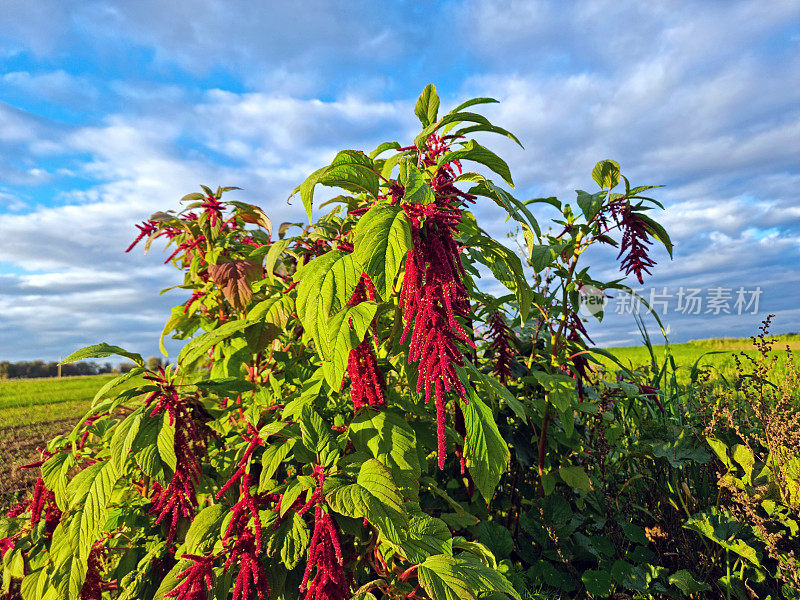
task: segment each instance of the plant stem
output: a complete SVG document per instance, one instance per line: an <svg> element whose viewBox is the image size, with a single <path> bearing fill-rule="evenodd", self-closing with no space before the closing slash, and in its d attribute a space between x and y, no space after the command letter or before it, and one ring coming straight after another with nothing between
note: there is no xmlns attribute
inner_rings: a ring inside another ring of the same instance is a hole
<svg viewBox="0 0 800 600"><path fill-rule="evenodd" d="M582 232L578 232L576 238L576 242L569 268L568 276L563 284L560 321L556 334L551 333L551 359L550 361L551 369L556 370L559 366L558 353L560 345L560 341L566 327L567 319L568 287L572 280L577 264L578 258L581 252L580 248L580 244L582 237ZM542 427L538 444L538 471L541 480L544 474L544 462L546 442L550 417L550 408L551 404L548 391L545 396L545 405L542 418Z"/></svg>

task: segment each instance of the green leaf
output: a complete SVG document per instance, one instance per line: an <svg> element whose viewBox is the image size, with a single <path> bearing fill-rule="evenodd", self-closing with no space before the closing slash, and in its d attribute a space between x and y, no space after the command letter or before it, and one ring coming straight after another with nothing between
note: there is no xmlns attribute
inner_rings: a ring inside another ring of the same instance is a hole
<svg viewBox="0 0 800 600"><path fill-rule="evenodd" d="M354 255L383 298L387 298L391 295L395 278L407 253L412 247L411 230L408 218L400 206L378 205L367 211L359 220L354 232Z"/></svg>
<svg viewBox="0 0 800 600"><path fill-rule="evenodd" d="M303 408L300 426L303 443L309 450L317 455L319 464L327 466L332 465L338 457L338 452L330 432L330 427L310 405Z"/></svg>
<svg viewBox="0 0 800 600"><path fill-rule="evenodd" d="M307 477L300 477L289 481L283 494L279 516L284 517L291 509L295 502L303 492L306 492L314 487L314 483L313 478L310 483Z"/></svg>
<svg viewBox="0 0 800 600"><path fill-rule="evenodd" d="M596 163L592 173L592 178L600 187L608 190L613 189L620 182L620 168L618 162L608 159Z"/></svg>
<svg viewBox="0 0 800 600"><path fill-rule="evenodd" d="M192 365L198 360L204 357L212 347L220 343L251 324L248 320L235 320L223 324L211 331L198 336L190 341L181 351L178 357L178 363L184 367L188 367Z"/></svg>
<svg viewBox="0 0 800 600"><path fill-rule="evenodd" d="M117 355L127 358L133 361L140 367L145 364L140 354L128 352L122 348L104 343L89 346L76 351L63 360L58 364L65 364L89 358L100 358Z"/></svg>
<svg viewBox="0 0 800 600"><path fill-rule="evenodd" d="M457 557L444 554L430 556L419 565L418 572L419 582L433 600L476 600L478 594L485 592L502 592L520 600L520 595L498 571L492 569L472 558L470 554L463 554Z"/></svg>
<svg viewBox="0 0 800 600"><path fill-rule="evenodd" d="M589 194L581 190L577 190L577 202L583 213L588 223L599 213L607 194L605 191L601 191L594 194Z"/></svg>
<svg viewBox="0 0 800 600"><path fill-rule="evenodd" d="M365 301L353 306L348 306L330 318L328 324L328 344L330 360L323 362L322 366L326 380L332 389L340 389L344 375L347 370L350 352L362 342L378 308L377 302Z"/></svg>
<svg viewBox="0 0 800 600"><path fill-rule="evenodd" d="M591 489L591 482L583 467L578 466L559 467L559 476L571 487L588 493Z"/></svg>
<svg viewBox="0 0 800 600"><path fill-rule="evenodd" d="M158 418L143 415L136 435L131 446L136 464L149 476L154 478L161 483L165 482L164 464L158 446L158 437L161 431L162 421Z"/></svg>
<svg viewBox="0 0 800 600"><path fill-rule="evenodd" d="M464 367L476 378L483 384L483 389L493 397L503 401L514 412L517 417L523 421L527 420L525 406L509 391L507 387L490 374L482 372L470 362L466 361Z"/></svg>
<svg viewBox="0 0 800 600"><path fill-rule="evenodd" d="M491 375L485 373L484 381L488 382L490 388L500 399L504 401L520 420L526 421L527 417L525 407L508 389L505 385L498 381Z"/></svg>
<svg viewBox="0 0 800 600"><path fill-rule="evenodd" d="M69 482L67 486L66 494L68 501L68 510L75 508L84 500L89 490L92 483L100 469L104 467L104 462L98 462L88 466L76 474Z"/></svg>
<svg viewBox="0 0 800 600"><path fill-rule="evenodd" d="M635 524L626 522L619 522L620 528L629 540L639 544L647 545L649 541L643 528Z"/></svg>
<svg viewBox="0 0 800 600"><path fill-rule="evenodd" d="M174 472L177 467L177 459L174 448L175 432L174 424L170 424L170 416L168 412L165 412L162 419L162 424L157 437L157 446L162 462Z"/></svg>
<svg viewBox="0 0 800 600"><path fill-rule="evenodd" d="M663 244L669 255L671 258L673 255L673 250L674 246L669 236L663 226L648 216L640 212L636 213L637 218L643 221L647 226L647 230L657 239Z"/></svg>
<svg viewBox="0 0 800 600"><path fill-rule="evenodd" d="M591 569L584 572L581 578L586 588L587 592L595 596L606 598L611 592L613 588L613 582L609 573L605 571Z"/></svg>
<svg viewBox="0 0 800 600"><path fill-rule="evenodd" d="M435 200L435 193L422 172L408 160L404 160L401 164L400 178L401 182L404 186L404 194L403 198L404 202L418 204L432 204ZM392 208L397 208L401 210L400 207L393 206Z"/></svg>
<svg viewBox="0 0 800 600"><path fill-rule="evenodd" d="M503 473L507 470L510 454L507 444L499 432L491 410L480 400L472 387L468 386L470 397L469 404L462 406L465 422L466 432L464 450L467 466L477 488L486 501L490 501Z"/></svg>
<svg viewBox="0 0 800 600"><path fill-rule="evenodd" d="M64 519L55 529L50 547L50 556L55 567L51 576L51 586L56 592L55 598L59 600L79 600L81 588L85 580L87 568L87 557L80 554L78 548L80 519L77 514L75 517Z"/></svg>
<svg viewBox="0 0 800 600"><path fill-rule="evenodd" d="M711 510L704 513L699 513L686 520L683 527L697 532L718 544L722 547L735 553L748 560L756 566L760 566L760 560L757 551L744 540L737 537L744 527L739 522L724 514L716 513Z"/></svg>
<svg viewBox="0 0 800 600"><path fill-rule="evenodd" d="M287 324L293 313L295 308L295 301L293 297L287 294L282 294L277 297L272 297L257 304L250 310L247 316L247 320L252 323L260 321L274 325L281 330L285 329Z"/></svg>
<svg viewBox="0 0 800 600"><path fill-rule="evenodd" d="M275 282L274 271L275 265L280 256L289 244L288 240L279 239L271 244L264 260L264 273L270 282Z"/></svg>
<svg viewBox="0 0 800 600"><path fill-rule="evenodd" d="M568 376L559 374L550 374L543 371L532 371L531 374L546 391L550 400L559 412L564 413L572 407L573 394L575 389L575 383L573 379Z"/></svg>
<svg viewBox="0 0 800 600"><path fill-rule="evenodd" d="M170 333L174 331L173 339L184 339L196 331L199 327L199 323L193 314L188 314L184 311L186 307L182 304L172 308L171 315L165 324L159 337L159 348L164 357L168 356L168 352L164 344L164 338Z"/></svg>
<svg viewBox="0 0 800 600"><path fill-rule="evenodd" d="M541 238L541 230L536 219L524 203L520 201L507 191L502 189L480 174L467 172L458 176L455 181L473 181L478 184L469 189L469 193L489 198L506 211L508 215L522 225L524 230L532 230Z"/></svg>
<svg viewBox="0 0 800 600"><path fill-rule="evenodd" d="M529 248L529 256L533 267L536 272L540 272L554 264L561 251L563 250L564 245L531 245Z"/></svg>
<svg viewBox="0 0 800 600"><path fill-rule="evenodd" d="M119 473L111 460L101 463L95 463L101 465L91 482L82 508L79 513L79 539L78 548L81 559L86 560L91 550L93 543L100 537L101 529L107 519L107 508L113 490L119 477Z"/></svg>
<svg viewBox="0 0 800 600"><path fill-rule="evenodd" d="M378 177L373 161L362 152L354 150L343 150L336 155L330 165L317 170L292 192L292 196L299 190L310 222L311 221L314 189L317 184L341 188L353 193L368 193L375 197L378 192Z"/></svg>
<svg viewBox="0 0 800 600"><path fill-rule="evenodd" d="M293 511L290 515L283 519L270 542L270 548L280 548L280 553L281 561L288 570L292 570L302 561L306 554L309 545L310 537L308 528L303 518Z"/></svg>
<svg viewBox="0 0 800 600"><path fill-rule="evenodd" d="M269 445L265 448L261 456L262 471L260 476L259 493L265 491L266 482L272 478L280 465L289 454L294 444L292 439Z"/></svg>
<svg viewBox="0 0 800 600"><path fill-rule="evenodd" d="M702 591L710 590L710 587L707 583L698 581L694 578L691 572L682 569L669 576L668 583L677 587L685 594L688 595L696 594Z"/></svg>
<svg viewBox="0 0 800 600"><path fill-rule="evenodd" d="M489 124L478 124L459 129L455 133L460 136L466 136L472 133L480 131L499 134L509 138L519 145L522 149L524 147L519 139L511 132L501 127Z"/></svg>
<svg viewBox="0 0 800 600"><path fill-rule="evenodd" d="M452 535L446 523L440 519L422 513L414 516L410 519L407 539L402 543L402 549L409 561L416 563L420 563L430 556L438 554L452 554Z"/></svg>
<svg viewBox="0 0 800 600"><path fill-rule="evenodd" d="M493 98L487 97L478 97L466 101L459 105L455 109L451 110L449 114L457 113L464 109L474 105L483 104L495 103L499 103L499 101Z"/></svg>
<svg viewBox="0 0 800 600"><path fill-rule="evenodd" d="M417 497L421 469L417 449L417 440L414 431L404 417L391 409L378 412L364 412L355 417L349 428L350 435L356 450L368 452L375 458L388 467L399 487L409 497Z"/></svg>
<svg viewBox="0 0 800 600"><path fill-rule="evenodd" d="M532 301L532 291L527 282L520 258L515 253L496 241L484 235L478 235L471 238L467 245L480 248L480 252L474 254L475 258L490 269L495 278L515 294L522 321L526 322Z"/></svg>
<svg viewBox="0 0 800 600"><path fill-rule="evenodd" d="M487 126L491 126L490 121L482 115L468 112L460 112L458 113L449 113L436 122L429 125L415 138L415 146L421 150L424 149L426 142L434 133L440 129L446 132L459 123L464 122L469 122L478 123Z"/></svg>
<svg viewBox="0 0 800 600"><path fill-rule="evenodd" d="M475 529L476 536L492 553L498 560L508 559L514 549L514 540L509 530L505 527L495 522L489 521L482 521Z"/></svg>
<svg viewBox="0 0 800 600"><path fill-rule="evenodd" d="M108 394L112 390L119 392L129 388L132 384L134 385L139 382L128 382L132 379L146 371L145 367L136 367L114 378L105 383L98 391L95 395L92 402L92 406L95 406L97 402ZM129 385L123 385L127 383Z"/></svg>
<svg viewBox="0 0 800 600"><path fill-rule="evenodd" d="M62 512L66 511L67 503L66 491L68 483L67 474L75 464L75 457L71 453L65 452L61 452L56 454L43 463L41 467L42 478L47 488L54 492L57 506L62 510Z"/></svg>
<svg viewBox="0 0 800 600"><path fill-rule="evenodd" d="M377 157L384 152L391 149L397 150L401 148L400 143L392 141L394 142L385 142L381 143L378 147L369 154L369 158L374 160Z"/></svg>
<svg viewBox="0 0 800 600"><path fill-rule="evenodd" d="M21 592L22 600L42 600L48 584L48 576L45 568L41 568L28 573L21 582Z"/></svg>
<svg viewBox="0 0 800 600"><path fill-rule="evenodd" d="M432 123L436 122L440 103L436 88L433 84L428 84L424 89L417 102L415 108L415 113L425 128Z"/></svg>
<svg viewBox="0 0 800 600"><path fill-rule="evenodd" d="M111 460L115 462L116 468L121 471L125 464L134 442L138 435L140 426L143 419L143 411L140 409L130 414L125 420L115 426L111 442Z"/></svg>
<svg viewBox="0 0 800 600"><path fill-rule="evenodd" d="M362 269L351 254L337 250L333 250L311 261L295 274L295 280L299 281L296 304L297 313L306 330L313 338L320 353L326 361L331 359L331 350L329 344L330 336L328 328L328 319L330 314L340 311L349 301L361 277Z"/></svg>
<svg viewBox="0 0 800 600"><path fill-rule="evenodd" d="M340 485L329 491L324 489L328 505L335 511L345 516L357 518L365 518L379 530L386 540L395 544L402 544L406 537L409 524L409 518L403 507L403 500L387 468L376 459L368 459L361 467L355 484Z"/></svg>
<svg viewBox="0 0 800 600"><path fill-rule="evenodd" d="M499 175L512 187L514 186L509 167L505 161L493 152L482 146L474 140L470 140L462 149L445 153L439 158L438 165L449 163L458 160L470 160L484 165Z"/></svg>
<svg viewBox="0 0 800 600"><path fill-rule="evenodd" d="M219 378L198 382L196 383L197 387L221 397L235 397L246 392L255 390L256 386L252 383L238 377L228 377L224 378Z"/></svg>
<svg viewBox="0 0 800 600"><path fill-rule="evenodd" d="M706 440L709 445L721 462L730 470L733 468L733 463L728 455L728 447L721 440L707 436Z"/></svg>
<svg viewBox="0 0 800 600"><path fill-rule="evenodd" d="M186 534L185 540L186 552L190 554L194 554L198 555L203 554L210 549L219 538L221 533L220 529L223 521L229 512L229 508L221 504L215 504L204 508L195 516Z"/></svg>
<svg viewBox="0 0 800 600"><path fill-rule="evenodd" d="M408 150L397 153L391 156L383 162L381 169L381 176L387 180L392 178L392 172L397 165L402 163L407 157L412 156L412 152Z"/></svg>
<svg viewBox="0 0 800 600"><path fill-rule="evenodd" d="M168 600L170 599L164 596L175 589L180 583L179 575L185 570L193 564L191 560L182 558L175 564L169 572L165 575L152 599L155 600Z"/></svg>
<svg viewBox="0 0 800 600"><path fill-rule="evenodd" d="M737 444L731 449L733 450L732 454L733 458L742 468L749 481L753 474L753 467L756 463L756 459L753 455L753 450L742 444Z"/></svg>

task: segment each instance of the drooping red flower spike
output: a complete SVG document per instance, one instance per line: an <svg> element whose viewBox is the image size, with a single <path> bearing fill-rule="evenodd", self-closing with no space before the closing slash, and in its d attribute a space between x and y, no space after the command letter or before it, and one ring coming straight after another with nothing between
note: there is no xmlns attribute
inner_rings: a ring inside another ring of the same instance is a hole
<svg viewBox="0 0 800 600"><path fill-rule="evenodd" d="M300 588L304 593L303 600L347 600L350 596L350 585L343 567L344 562L338 532L331 516L324 508L324 498L322 491L324 480L324 472L321 467L316 467L313 473L319 484L306 504L297 514L304 514L313 504L315 508L314 518L315 524L308 552L306 566ZM314 577L310 578L313 571Z"/></svg>
<svg viewBox="0 0 800 600"><path fill-rule="evenodd" d="M382 372L378 366L376 357L368 337L367 337L354 349L350 353L348 357L348 373L351 384L351 399L353 403L354 411L358 412L365 405L375 408L386 407L385 392L385 380ZM368 276L363 274L348 304L354 306L368 299L375 300L374 287Z"/></svg>
<svg viewBox="0 0 800 600"><path fill-rule="evenodd" d="M467 318L469 314L468 294L463 282L465 275L455 237L461 217L461 206L464 201L473 201L474 197L459 190L452 184L455 175L452 165L446 164L440 167L431 182L435 201L428 204L405 203L402 208L410 219L413 247L406 256L405 273L399 299L405 325L401 341L411 334L408 359L409 363L418 362L417 393L424 390L427 403L433 390L437 414L438 466L443 470L446 455L445 418L447 392L453 392L466 403L466 392L453 366L465 364L459 342L474 348L474 344L456 318ZM441 139L433 135L420 162L426 164L436 164L434 158L443 152Z"/></svg>
<svg viewBox="0 0 800 600"><path fill-rule="evenodd" d="M185 554L181 557L193 561L186 569L179 574L177 578L180 582L174 589L164 595L165 598L174 598L177 600L208 600L208 591L213 588L213 568L214 557L210 556L201 556Z"/></svg>
<svg viewBox="0 0 800 600"><path fill-rule="evenodd" d="M510 366L511 361L515 355L513 343L513 334L502 315L499 311L495 311L492 316L489 322L489 336L492 341L489 345L489 349L492 354L494 362L493 372L500 380L504 385L511 375Z"/></svg>
<svg viewBox="0 0 800 600"><path fill-rule="evenodd" d="M56 503L54 492L47 488L40 475L35 482L32 496L21 501L7 512L8 517L16 517L30 510L31 514L29 524L32 530L40 520L44 513L45 525L44 534L50 537L61 519L62 514ZM41 455L41 459L18 467L20 469L30 469L39 468L54 454L47 450L39 448L38 450Z"/></svg>
<svg viewBox="0 0 800 600"><path fill-rule="evenodd" d="M622 237L618 259L624 255L619 268L627 274L634 273L640 284L643 284L643 273L651 274L650 270L656 263L649 255L650 246L652 242L647 224L634 207L633 208L624 196L611 201L606 209L622 231ZM609 228L605 215L601 212L597 217L600 224L607 232Z"/></svg>
<svg viewBox="0 0 800 600"><path fill-rule="evenodd" d="M145 405L152 408L151 417L167 414L170 424L174 426L174 450L176 458L176 467L172 478L166 488L155 482L153 486L151 514L157 515L156 525L163 521L168 523L168 543L172 543L177 533L178 520L181 516L192 519L197 505L196 486L199 482L201 471L200 463L191 445L192 442L198 441L198 432L190 411L186 404L179 394L176 386L168 382L164 369L160 368L158 374L148 374L143 377L160 387L146 398Z"/></svg>
<svg viewBox="0 0 800 600"><path fill-rule="evenodd" d="M248 444L235 472L215 496L220 499L235 483L239 483L240 498L231 509L232 516L222 539L225 544L233 540L229 550L229 556L223 567L227 570L238 564L239 571L234 586L234 600L251 600L256 597L260 600L269 594L269 587L263 567L259 559L262 553L262 528L259 513L260 507L272 497L267 494L251 494L253 483L247 470L252 456L256 449L265 444L256 429L248 422L248 433L242 436Z"/></svg>
<svg viewBox="0 0 800 600"><path fill-rule="evenodd" d="M87 570L85 579L80 592L80 600L102 600L103 586L102 574L103 558L105 553L102 542L98 542L93 545L87 560Z"/></svg>
<svg viewBox="0 0 800 600"><path fill-rule="evenodd" d="M256 543L254 534L248 530L244 530L235 541L231 554L225 564L226 570L238 563L238 571L233 590L233 600L265 600L270 594L270 587L263 566L258 557L259 553L256 549Z"/></svg>

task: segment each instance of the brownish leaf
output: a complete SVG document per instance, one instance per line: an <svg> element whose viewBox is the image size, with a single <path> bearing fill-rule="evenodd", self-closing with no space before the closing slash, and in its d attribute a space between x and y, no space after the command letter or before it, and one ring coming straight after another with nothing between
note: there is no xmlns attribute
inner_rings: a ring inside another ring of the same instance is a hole
<svg viewBox="0 0 800 600"><path fill-rule="evenodd" d="M270 239L272 234L272 223L262 209L252 204L247 212L242 212L240 215L245 222L258 225L266 230Z"/></svg>
<svg viewBox="0 0 800 600"><path fill-rule="evenodd" d="M209 266L208 271L211 278L221 289L227 300L238 310L243 310L249 302L252 296L251 283L261 278L263 270L261 265L247 260L233 260Z"/></svg>

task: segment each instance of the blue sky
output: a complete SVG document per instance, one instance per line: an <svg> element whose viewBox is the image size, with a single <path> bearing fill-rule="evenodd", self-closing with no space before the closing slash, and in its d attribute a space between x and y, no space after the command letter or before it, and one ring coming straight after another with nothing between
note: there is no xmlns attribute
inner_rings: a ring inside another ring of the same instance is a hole
<svg viewBox="0 0 800 600"><path fill-rule="evenodd" d="M487 140L510 164L520 199L551 194L572 202L575 189L590 189L590 169L599 159L616 158L633 184L666 184L658 195L668 209L660 216L676 243L674 261L657 252L658 265L642 293L668 294L665 319L674 341L725 335L750 335L766 313L776 313L775 331L800 331L800 6L795 2L522 2L510 1L252 3L208 1L9 1L0 7L0 359L56 359L81 346L105 340L148 355L156 353L156 340L170 307L183 301L179 291L157 296L160 289L178 283L177 272L161 265L160 254L124 254L135 224L154 211L177 207L177 199L200 184L243 186L238 198L261 205L275 222L302 220L302 210L284 201L290 190L341 148L371 149L383 140L410 140L416 127L412 104L426 83L436 83L445 108L473 96L494 96L502 102L484 109L493 121L515 132L525 144L524 151L502 140ZM603 323L590 328L598 344L638 343L635 323L614 298ZM478 204L475 211L483 227L502 237L508 228L496 208ZM698 288L706 303L696 315L676 311L679 293ZM736 314L737 290L761 290L758 309ZM612 253L592 254L598 279L617 277ZM706 304L717 287L729 294L729 315Z"/></svg>

